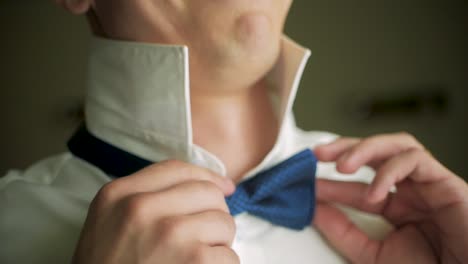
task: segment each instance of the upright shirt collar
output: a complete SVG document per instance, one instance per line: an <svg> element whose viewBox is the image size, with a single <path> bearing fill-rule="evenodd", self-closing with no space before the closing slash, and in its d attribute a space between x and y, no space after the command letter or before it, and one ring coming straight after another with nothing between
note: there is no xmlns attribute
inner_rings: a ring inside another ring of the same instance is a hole
<svg viewBox="0 0 468 264"><path fill-rule="evenodd" d="M174 158L209 168L222 175L226 174L225 166L217 157L193 143L190 106L189 51L186 46L160 45L108 40L93 37L89 61L88 86L86 104L86 122L89 131L97 137L109 143L145 159L157 161ZM252 175L265 168L271 166L292 154L284 150L288 137L295 126L292 109L298 86L306 63L310 55L310 51L298 45L285 36L282 40L282 48L278 61L266 77L271 93L271 97L279 119L280 128L276 144L263 161L246 176Z"/></svg>

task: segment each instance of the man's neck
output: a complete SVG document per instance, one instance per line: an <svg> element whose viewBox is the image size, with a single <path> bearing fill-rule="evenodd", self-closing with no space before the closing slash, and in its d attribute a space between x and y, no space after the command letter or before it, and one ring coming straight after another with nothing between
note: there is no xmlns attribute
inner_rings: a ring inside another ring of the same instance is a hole
<svg viewBox="0 0 468 264"><path fill-rule="evenodd" d="M192 92L191 98L194 142L220 158L226 166L228 176L236 181L241 180L245 173L261 162L264 157L273 148L278 132L278 121L268 96L268 89L263 81L250 88L242 90L238 93L220 94L197 94L196 88Z"/></svg>

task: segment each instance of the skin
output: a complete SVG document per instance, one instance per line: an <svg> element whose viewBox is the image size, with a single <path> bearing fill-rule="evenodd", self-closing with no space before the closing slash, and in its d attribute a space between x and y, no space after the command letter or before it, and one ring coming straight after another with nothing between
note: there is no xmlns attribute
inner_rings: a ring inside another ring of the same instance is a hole
<svg viewBox="0 0 468 264"><path fill-rule="evenodd" d="M229 178L224 178L209 171L178 161L161 162L125 178L116 180L104 186L92 202L75 254L74 263L239 263L239 259L230 247L235 233L235 225L227 210L224 198L236 189L230 178L237 182L248 169L258 164L274 144L277 134L277 122L267 95L263 78L277 60L284 21L292 0L259 1L153 0L54 0L74 14L87 14L93 33L103 37L143 42L187 45L190 50L192 117L195 143L218 156L226 165ZM405 134L375 136L367 139L340 139L330 144L318 147L315 151L321 161L336 162L338 171L351 174L364 165L372 166L378 174L371 185L320 180L317 185L318 204L315 225L336 249L353 263L462 263L468 261L468 256L463 247L468 243L468 187L462 180L439 163L413 137ZM330 203L341 203L365 211L382 215L395 225L395 230L382 241L372 241ZM397 193L388 192L393 185L397 186ZM228 125L225 121L226 116L231 117Z"/></svg>
<svg viewBox="0 0 468 264"><path fill-rule="evenodd" d="M86 12L95 33L108 38L153 43L187 45L190 51L190 65L191 99L194 142L221 158L227 168L228 176L238 181L244 173L261 161L274 144L277 134L277 120L267 95L267 88L263 81L263 77L272 68L279 54L281 37L287 13L291 4L291 0L270 1L266 0L256 1L216 1L196 0L189 1L175 0L101 0L97 1L77 0L77 7L73 9L75 13ZM229 126L226 125L225 116L230 116ZM66 8L74 7L65 3ZM245 153L241 158L237 153ZM263 111L256 111L259 107Z"/></svg>
<svg viewBox="0 0 468 264"><path fill-rule="evenodd" d="M353 263L367 264L376 263L467 263L468 255L466 248L468 241L468 188L466 183L456 175L442 165L413 137L405 133L382 135L364 139L342 138L330 144L318 147L315 151L319 159L326 162L335 161L339 172L346 173L354 173L363 165L371 166L376 172L376 176L371 184L336 182L323 180L318 182L317 188L318 204L315 225L336 249L349 259ZM396 228L381 241L372 240L360 230L340 211L329 203L340 203L366 212L382 215ZM392 185L398 189L395 193L390 192Z"/></svg>
<svg viewBox="0 0 468 264"><path fill-rule="evenodd" d="M268 97L263 77L271 69L279 54L280 42L285 18L291 4L291 0L265 1L227 1L135 0L96 0L56 1L74 14L86 13L93 32L102 37L142 42L187 45L190 50L190 64L192 119L195 143L218 156L226 165L229 178L238 181L245 172L260 162L274 144L277 133L277 121ZM92 202L75 254L73 263L238 263L239 259L230 247L235 231L232 218L227 212L224 196L230 194L235 188L228 178L231 187L227 189L216 182L225 181L222 177L181 162L171 161L169 166L160 163L146 170L104 186ZM227 114L230 118L228 127L225 121ZM208 180L206 174L212 175Z"/></svg>
<svg viewBox="0 0 468 264"><path fill-rule="evenodd" d="M235 223L228 210L224 197L234 191L235 187L229 179L221 177L208 170L177 161L165 161L124 178L113 181L102 188L92 202L72 263L239 263L238 257L230 247L235 234Z"/></svg>

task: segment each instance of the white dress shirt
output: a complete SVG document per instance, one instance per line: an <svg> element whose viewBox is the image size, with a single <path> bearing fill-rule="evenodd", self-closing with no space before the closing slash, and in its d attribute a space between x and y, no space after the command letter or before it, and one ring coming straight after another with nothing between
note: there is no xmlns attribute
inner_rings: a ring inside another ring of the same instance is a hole
<svg viewBox="0 0 468 264"><path fill-rule="evenodd" d="M222 175L226 174L225 167L219 158L193 143L190 106L188 48L184 46L157 45L107 40L94 38L89 59L88 86L86 104L86 123L90 132L97 137L119 148L148 160L158 161L170 158L175 158L208 168ZM98 190L111 179L99 169L69 153L65 153L39 162L24 171L11 171L0 180L0 263L69 263L90 203ZM341 263L345 262L326 242L312 226L298 232L275 225L251 215L245 213L235 217L237 232L233 247L240 257L242 264L266 264L293 263L297 264L326 263ZM245 179L288 158L301 150L334 140L336 135L323 132L304 132L296 127L292 111L293 103L303 70L310 53L284 36L279 60L267 77L272 101L280 124L279 134L273 148L259 165L246 174ZM389 226L381 219L346 209L351 218L376 238L388 231ZM373 175L372 171L364 168L352 176L338 175L333 163L318 163L318 177L324 178L369 181Z"/></svg>

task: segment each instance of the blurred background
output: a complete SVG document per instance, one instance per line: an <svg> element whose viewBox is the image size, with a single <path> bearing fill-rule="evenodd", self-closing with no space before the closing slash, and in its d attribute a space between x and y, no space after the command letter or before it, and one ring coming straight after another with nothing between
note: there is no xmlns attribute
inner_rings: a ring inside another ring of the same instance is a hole
<svg viewBox="0 0 468 264"><path fill-rule="evenodd" d="M298 123L303 129L331 131L342 135L363 137L378 133L407 131L415 135L441 161L458 174L468 179L467 141L468 123L468 2L464 0L429 0L337 1L295 0L286 28L287 34L300 43L310 48L313 54L306 69L295 108ZM0 57L2 62L0 66L0 117L2 121L0 132L0 176L12 168L23 169L32 163L49 155L65 151L65 143L79 122L85 82L85 69L89 35L85 19L67 14L48 0L0 0Z"/></svg>

